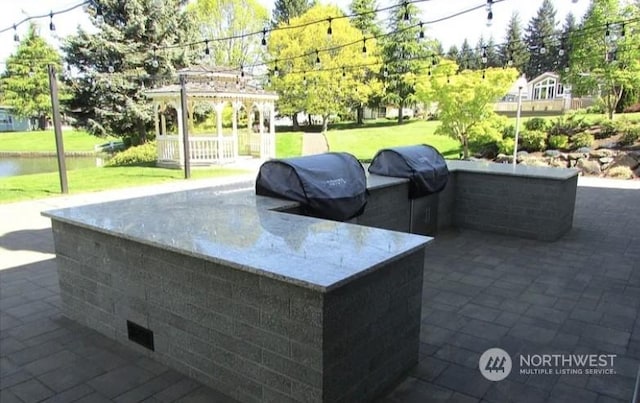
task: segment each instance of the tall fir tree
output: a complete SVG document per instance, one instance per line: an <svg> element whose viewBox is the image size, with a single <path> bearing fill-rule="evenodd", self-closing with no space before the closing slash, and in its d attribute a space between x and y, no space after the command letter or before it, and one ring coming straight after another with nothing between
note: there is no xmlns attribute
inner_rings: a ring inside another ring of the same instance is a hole
<svg viewBox="0 0 640 403"><path fill-rule="evenodd" d="M568 13L565 19L560 38L558 50L557 67L558 73L563 74L568 70L569 66L570 39L572 35L573 35L577 28L577 23L575 17L572 13Z"/></svg>
<svg viewBox="0 0 640 403"><path fill-rule="evenodd" d="M460 49L459 58L459 68L462 70L474 70L477 68L476 63L476 58L475 60L476 55L474 50L469 43L467 38L465 38L462 45Z"/></svg>
<svg viewBox="0 0 640 403"><path fill-rule="evenodd" d="M551 0L544 0L537 13L530 21L525 32L525 40L531 56L525 68L526 77L530 79L548 71L555 71L557 68L556 64L558 53L556 19L556 11Z"/></svg>
<svg viewBox="0 0 640 403"><path fill-rule="evenodd" d="M351 20L352 25L362 31L365 36L371 36L378 37L382 32L382 28L377 20L377 12L376 14L377 4L376 0L352 0L350 7L350 11L353 16Z"/></svg>
<svg viewBox="0 0 640 403"><path fill-rule="evenodd" d="M525 72L525 67L529 61L530 55L526 45L524 41L521 21L518 13L514 12L509 21L503 45L499 48L500 57L502 65L516 68L521 74Z"/></svg>
<svg viewBox="0 0 640 403"><path fill-rule="evenodd" d="M459 59L459 55L460 51L456 45L451 45L446 53L445 57L451 60L451 61L455 61L458 65Z"/></svg>
<svg viewBox="0 0 640 403"><path fill-rule="evenodd" d="M413 81L416 75L421 71L426 59L431 55L435 55L435 42L426 38L420 39L420 20L418 16L419 10L414 4L401 0L397 0L397 7L390 19L388 30L389 34L383 38L383 47L382 51L383 63L383 69L382 73L386 86L385 95L386 101L398 107L398 124L403 123L404 116L403 109L415 103L415 87Z"/></svg>
<svg viewBox="0 0 640 403"><path fill-rule="evenodd" d="M486 45L487 63L487 67L502 67L498 46L496 44L492 35L488 41Z"/></svg>
<svg viewBox="0 0 640 403"><path fill-rule="evenodd" d="M171 45L179 45L198 39L192 17L185 10L186 0L167 0L160 2L153 0L94 0L88 10L95 29L90 32L78 27L77 34L67 37L63 46L66 62L78 73L70 79L72 94L68 107L78 124L96 135L110 134L128 138L134 143L143 143L153 121L152 105L144 94L145 88L173 81L175 71L192 63L196 54L181 46L170 49L162 48ZM197 55L204 54L199 48Z"/></svg>
<svg viewBox="0 0 640 403"><path fill-rule="evenodd" d="M290 20L303 14L315 5L315 0L275 0L272 16L272 24L274 27L282 24L289 24Z"/></svg>
<svg viewBox="0 0 640 403"><path fill-rule="evenodd" d="M488 58L487 51L487 44L485 40L483 35L481 35L474 49L473 66L473 70L483 69L487 67Z"/></svg>
<svg viewBox="0 0 640 403"><path fill-rule="evenodd" d="M61 71L61 58L57 51L40 36L36 25L31 24L25 37L20 41L16 53L8 57L6 61L6 68L0 79L0 90L2 94L3 102L13 108L13 113L24 118L37 118L39 129L46 129L47 121L51 116L51 102L48 75L48 65L52 64L57 71Z"/></svg>

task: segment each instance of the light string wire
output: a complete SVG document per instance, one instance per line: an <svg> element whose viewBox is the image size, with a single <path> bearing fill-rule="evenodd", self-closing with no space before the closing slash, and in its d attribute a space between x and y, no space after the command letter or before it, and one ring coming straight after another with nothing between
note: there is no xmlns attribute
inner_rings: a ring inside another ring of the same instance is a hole
<svg viewBox="0 0 640 403"><path fill-rule="evenodd" d="M18 22L6 28L0 29L0 34L8 31L17 29L21 25L27 22L38 19L47 18L52 18L57 15L63 14L74 10L85 5L88 5L94 3L90 0L75 4L69 7L55 12L51 11L45 14L29 16Z"/></svg>

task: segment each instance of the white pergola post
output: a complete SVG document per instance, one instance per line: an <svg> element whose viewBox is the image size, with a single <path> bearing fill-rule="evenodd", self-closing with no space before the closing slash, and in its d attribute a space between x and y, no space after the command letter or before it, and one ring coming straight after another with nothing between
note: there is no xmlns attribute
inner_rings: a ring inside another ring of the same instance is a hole
<svg viewBox="0 0 640 403"><path fill-rule="evenodd" d="M275 123L275 107L274 103L270 102L269 105L269 129L270 147L269 158L276 158L276 146Z"/></svg>
<svg viewBox="0 0 640 403"><path fill-rule="evenodd" d="M223 158L223 147L222 124L222 115L225 103L223 102L218 102L214 105L216 113L217 135L217 151L218 155L217 156L218 162L222 162Z"/></svg>
<svg viewBox="0 0 640 403"><path fill-rule="evenodd" d="M183 138L182 109L180 104L174 106L177 113L178 138L179 160L180 166L184 166L185 162L184 145Z"/></svg>
<svg viewBox="0 0 640 403"><path fill-rule="evenodd" d="M262 102L258 104L259 120L259 126L260 148L260 159L264 160L268 159L269 146L264 132L264 112L265 104Z"/></svg>
<svg viewBox="0 0 640 403"><path fill-rule="evenodd" d="M159 119L160 105L156 102L153 103L154 117L154 128L156 137L160 136L160 124Z"/></svg>
<svg viewBox="0 0 640 403"><path fill-rule="evenodd" d="M239 101L233 101L232 104L233 117L232 118L232 128L233 144L233 148L234 158L237 158L239 154L238 147L238 114L241 104Z"/></svg>

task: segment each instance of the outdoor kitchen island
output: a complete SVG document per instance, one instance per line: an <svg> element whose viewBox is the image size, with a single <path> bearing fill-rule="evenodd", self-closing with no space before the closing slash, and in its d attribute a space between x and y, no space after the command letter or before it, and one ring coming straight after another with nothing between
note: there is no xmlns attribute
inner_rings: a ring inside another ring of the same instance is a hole
<svg viewBox="0 0 640 403"><path fill-rule="evenodd" d="M254 195L253 190L220 193L212 189L200 189L44 212L52 221L64 315L130 346L242 402L262 401L347 402L371 400L402 375L418 361L424 250L431 238L421 236L279 212L295 209L297 203Z"/></svg>

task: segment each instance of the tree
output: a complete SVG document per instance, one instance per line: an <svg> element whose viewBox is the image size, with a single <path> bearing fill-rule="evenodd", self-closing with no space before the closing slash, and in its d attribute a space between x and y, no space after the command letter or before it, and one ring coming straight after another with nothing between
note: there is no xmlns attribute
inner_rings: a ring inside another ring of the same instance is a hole
<svg viewBox="0 0 640 403"><path fill-rule="evenodd" d="M210 41L209 44L211 61L214 65L238 68L242 66L257 64L262 55L261 43L262 37L248 34L261 31L268 25L269 19L267 9L256 0L198 0L189 4L189 9L195 16L202 37L210 40L218 38L232 38L228 40Z"/></svg>
<svg viewBox="0 0 640 403"><path fill-rule="evenodd" d="M492 120L496 115L493 109L493 104L506 94L518 75L517 69L511 68L489 68L484 71L477 71L465 70L456 75L458 67L454 62L447 60L441 60L439 64L435 67L431 76L424 75L420 76L417 85L417 98L426 103L434 102L438 104L438 110L441 122L436 133L447 135L458 140L462 144L464 158L469 158L469 143L475 140L475 136L484 136L483 130L474 130L487 120Z"/></svg>
<svg viewBox="0 0 640 403"><path fill-rule="evenodd" d="M492 35L486 45L487 64L486 62L487 67L500 67L504 66L501 61L499 51Z"/></svg>
<svg viewBox="0 0 640 403"><path fill-rule="evenodd" d="M562 73L568 68L569 64L569 57L570 39L576 30L577 26L575 18L573 13L568 13L565 19L565 22L562 28L562 33L560 39L560 43L558 51L557 62L557 68L558 72Z"/></svg>
<svg viewBox="0 0 640 403"><path fill-rule="evenodd" d="M518 12L514 12L509 21L505 37L505 43L500 48L500 55L503 66L511 66L517 69L521 73L523 73L530 57L529 52L523 38L522 28Z"/></svg>
<svg viewBox="0 0 640 403"><path fill-rule="evenodd" d="M591 5L584 18L579 30L575 32L570 39L571 49L569 60L569 71L567 77L572 86L572 91L574 95L594 94L599 93L608 113L609 118L612 119L617 105L625 90L631 90L640 86L640 50L637 46L640 41L640 31L624 26L625 36L622 35L623 25L609 22L614 21L622 21L640 16L638 10L631 6L620 6L618 0L592 0Z"/></svg>
<svg viewBox="0 0 640 403"><path fill-rule="evenodd" d="M24 118L38 118L39 129L46 129L47 118L51 116L52 111L48 73L48 65L53 64L59 73L61 69L61 58L57 51L39 36L37 26L31 24L26 35L19 44L16 53L10 56L6 62L6 69L1 79L1 86L5 103L13 108L13 113Z"/></svg>
<svg viewBox="0 0 640 403"><path fill-rule="evenodd" d="M102 15L97 15L96 5L89 6L90 19L97 29L93 34L78 27L77 34L67 37L63 47L66 61L78 72L70 81L73 97L67 105L78 125L97 135L112 134L130 139L135 143L146 141L146 132L151 128L153 113L151 104L144 95L145 86L151 86L173 81L175 70L190 65L196 56L190 49L179 45L197 40L192 16L184 9L187 0L168 0L161 2L153 0L100 0L99 4ZM163 48L174 44L173 48Z"/></svg>
<svg viewBox="0 0 640 403"><path fill-rule="evenodd" d="M390 18L388 33L384 38L382 54L383 58L383 75L386 75L385 80L386 87L385 98L388 102L399 107L398 124L404 123L404 108L415 101L414 93L413 76L422 71L426 58L431 55L435 55L435 42L426 38L420 39L421 28L418 16L418 8L413 4L401 1Z"/></svg>
<svg viewBox="0 0 640 403"><path fill-rule="evenodd" d="M312 8L304 14L291 20L291 26L308 24L302 28L273 31L268 46L268 51L271 56L270 68L272 72L278 67L279 75L272 74L271 88L279 93L278 109L281 114L293 115L301 111L322 116L323 133L326 133L330 115L344 112L351 106L366 103L371 94L382 91L380 81L369 79L370 72L362 65L375 64L379 59L375 38L368 38L365 42L361 31L350 25L348 19L335 19L332 23L333 35L329 38L327 34L327 26L323 24L309 24L314 21L341 16L341 12L336 6L323 6L319 5ZM334 48L329 52L322 49ZM366 46L366 54L362 51Z"/></svg>
<svg viewBox="0 0 640 403"><path fill-rule="evenodd" d="M275 27L283 23L289 25L292 19L304 14L308 10L315 5L315 0L276 0L274 4L272 25Z"/></svg>
<svg viewBox="0 0 640 403"><path fill-rule="evenodd" d="M478 69L476 57L476 53L469 43L467 39L465 38L462 45L460 49L459 58L459 67L463 70L467 69L474 70Z"/></svg>
<svg viewBox="0 0 640 403"><path fill-rule="evenodd" d="M557 58L558 54L556 42L556 11L551 0L544 0L537 13L530 21L525 33L525 40L531 56L525 68L525 76L530 79L548 71L555 71Z"/></svg>
<svg viewBox="0 0 640 403"><path fill-rule="evenodd" d="M459 64L459 53L460 53L456 45L451 45L445 56L448 59L454 61Z"/></svg>

